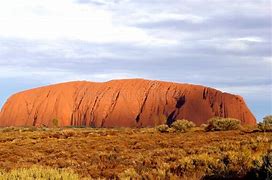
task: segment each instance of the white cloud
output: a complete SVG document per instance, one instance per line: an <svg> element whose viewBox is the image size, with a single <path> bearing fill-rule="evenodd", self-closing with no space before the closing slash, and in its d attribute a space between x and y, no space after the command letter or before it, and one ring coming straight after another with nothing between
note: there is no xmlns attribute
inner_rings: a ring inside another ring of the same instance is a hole
<svg viewBox="0 0 272 180"><path fill-rule="evenodd" d="M271 95L272 89L272 85L270 84L266 84L268 85L260 85L242 86L230 86L216 87L222 91L235 94L241 95L244 97L249 99L268 100L272 102L272 93ZM260 95L261 94L263 95Z"/></svg>
<svg viewBox="0 0 272 180"><path fill-rule="evenodd" d="M268 63L269 67L270 65L271 71L271 75L272 73L272 56L268 57L263 58L264 62Z"/></svg>
<svg viewBox="0 0 272 180"><path fill-rule="evenodd" d="M199 16L191 14L175 13L162 12L155 14L144 12L138 12L140 13L136 13L132 14L132 18L136 19L132 22L135 23L151 23L164 21L173 20L177 20L189 22L194 23L200 23L204 22L207 18L202 16Z"/></svg>
<svg viewBox="0 0 272 180"><path fill-rule="evenodd" d="M262 37L252 37L248 36L250 37L234 37L236 38L228 37L221 37L209 39L200 40L199 42L203 45L203 43L206 43L206 46L208 46L212 47L221 51L224 50L238 52L244 52L248 50L249 50L250 46L257 43L262 43L266 41L261 38Z"/></svg>
<svg viewBox="0 0 272 180"><path fill-rule="evenodd" d="M224 43L223 43L218 46L218 49L235 50L233 51L244 51L248 49L248 45L247 44L243 42L232 41L228 41Z"/></svg>
<svg viewBox="0 0 272 180"><path fill-rule="evenodd" d="M257 43L264 42L264 40L262 38L258 37L242 37L240 38L233 38L234 41L242 41L249 42L253 42Z"/></svg>
<svg viewBox="0 0 272 180"><path fill-rule="evenodd" d="M4 67L0 67L0 79L11 78L18 78L18 77L42 82L46 84L47 83L55 83L80 80L78 81L80 81L84 80L102 82L114 79L120 79L141 78L149 78L149 75L137 74L134 72L110 72L106 73L100 72L101 73L96 72L92 73L93 72L85 73L78 73L71 71L62 69L52 68L42 68L22 67L6 66Z"/></svg>
<svg viewBox="0 0 272 180"><path fill-rule="evenodd" d="M52 0L43 1L39 0L28 0L23 3L19 0L11 0L9 1L1 2L0 11L0 22L1 26L0 31L0 37L13 38L21 38L35 40L57 40L61 39L72 40L79 40L99 43L126 42L137 43L147 45L153 45L176 44L174 40L165 39L153 36L142 29L123 25L115 25L112 20L113 16L112 12L97 7L73 3L71 0L60 0L56 1Z"/></svg>

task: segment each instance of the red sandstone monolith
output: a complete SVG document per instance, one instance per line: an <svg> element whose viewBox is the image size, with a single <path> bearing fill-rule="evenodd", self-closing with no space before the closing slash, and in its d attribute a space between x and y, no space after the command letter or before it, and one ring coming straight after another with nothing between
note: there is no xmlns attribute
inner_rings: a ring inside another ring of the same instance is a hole
<svg viewBox="0 0 272 180"><path fill-rule="evenodd" d="M185 84L137 79L131 79L127 80L115 80L102 83L90 82L85 81L64 83L37 88L18 93L10 97L4 105L0 113L0 126L44 126L53 127L53 121L57 122L59 126L81 126L104 127L150 127L167 122L171 123L175 120L183 118L192 121L198 125L206 123L208 119L215 116L235 118L241 120L241 124L256 124L256 120L254 116L247 107L242 97L219 91L211 88L198 85Z"/></svg>

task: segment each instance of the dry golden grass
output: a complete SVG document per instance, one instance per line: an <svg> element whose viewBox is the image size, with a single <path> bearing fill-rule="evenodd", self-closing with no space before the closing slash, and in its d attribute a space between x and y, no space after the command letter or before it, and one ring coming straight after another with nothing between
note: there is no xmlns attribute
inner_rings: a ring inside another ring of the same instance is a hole
<svg viewBox="0 0 272 180"><path fill-rule="evenodd" d="M0 169L4 172L8 172L21 168L29 168L34 165L39 167L42 166L58 169L70 169L77 173L79 176L91 179L103 178L110 179L191 179L234 178L262 178L269 173L269 169L265 165L264 157L271 151L272 137L272 133L234 131L206 132L201 128L197 127L190 131L185 133L169 132L171 133L160 133L153 128L133 129L103 129L81 128L49 129L43 128L39 129L31 128L8 128L0 129Z"/></svg>

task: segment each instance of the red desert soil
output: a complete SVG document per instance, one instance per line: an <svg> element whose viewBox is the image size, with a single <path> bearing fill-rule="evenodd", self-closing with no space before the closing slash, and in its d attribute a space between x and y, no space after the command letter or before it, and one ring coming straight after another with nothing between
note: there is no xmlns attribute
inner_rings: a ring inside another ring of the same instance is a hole
<svg viewBox="0 0 272 180"><path fill-rule="evenodd" d="M79 82L71 82L47 86L29 90L18 93L10 97L3 107L0 113L0 126L45 126L52 127L54 120L58 122L58 126L80 126L103 127L150 127L167 122L169 124L175 120L184 118L192 121L198 125L205 123L210 118L214 116L227 117L235 118L241 120L242 124L256 124L256 120L254 116L247 107L242 97L228 93L224 93L215 89L198 85L185 84L137 79L131 79L127 80L115 80L102 83L90 82L83 81Z"/></svg>

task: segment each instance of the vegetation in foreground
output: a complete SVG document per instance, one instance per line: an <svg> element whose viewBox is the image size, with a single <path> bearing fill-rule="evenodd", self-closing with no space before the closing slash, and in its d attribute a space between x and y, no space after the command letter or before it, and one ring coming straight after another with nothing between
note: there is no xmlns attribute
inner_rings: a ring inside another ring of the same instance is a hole
<svg viewBox="0 0 272 180"><path fill-rule="evenodd" d="M263 119L263 122L258 123L258 127L261 131L268 132L272 132L272 115L267 115L269 116L265 116Z"/></svg>
<svg viewBox="0 0 272 180"><path fill-rule="evenodd" d="M96 179L100 178L109 179L216 179L265 179L271 177L272 149L272 133L249 130L214 131L208 132L202 127L194 127L190 124L187 129L182 133L179 131L169 131L162 133L155 128L125 129L65 128L55 128L51 129L45 128L6 128L0 129L0 179L26 179L26 177L38 177L42 179L47 179L45 175L51 175L52 179ZM184 126L179 124L177 129ZM183 123L188 124L184 120Z"/></svg>
<svg viewBox="0 0 272 180"><path fill-rule="evenodd" d="M79 175L75 173L71 170L67 169L57 169L45 167L33 166L34 167L26 168L22 168L14 169L8 172L2 171L0 171L0 179L13 180L25 180L36 179L41 180L60 179L64 180L69 179L74 180L78 180L80 179Z"/></svg>

